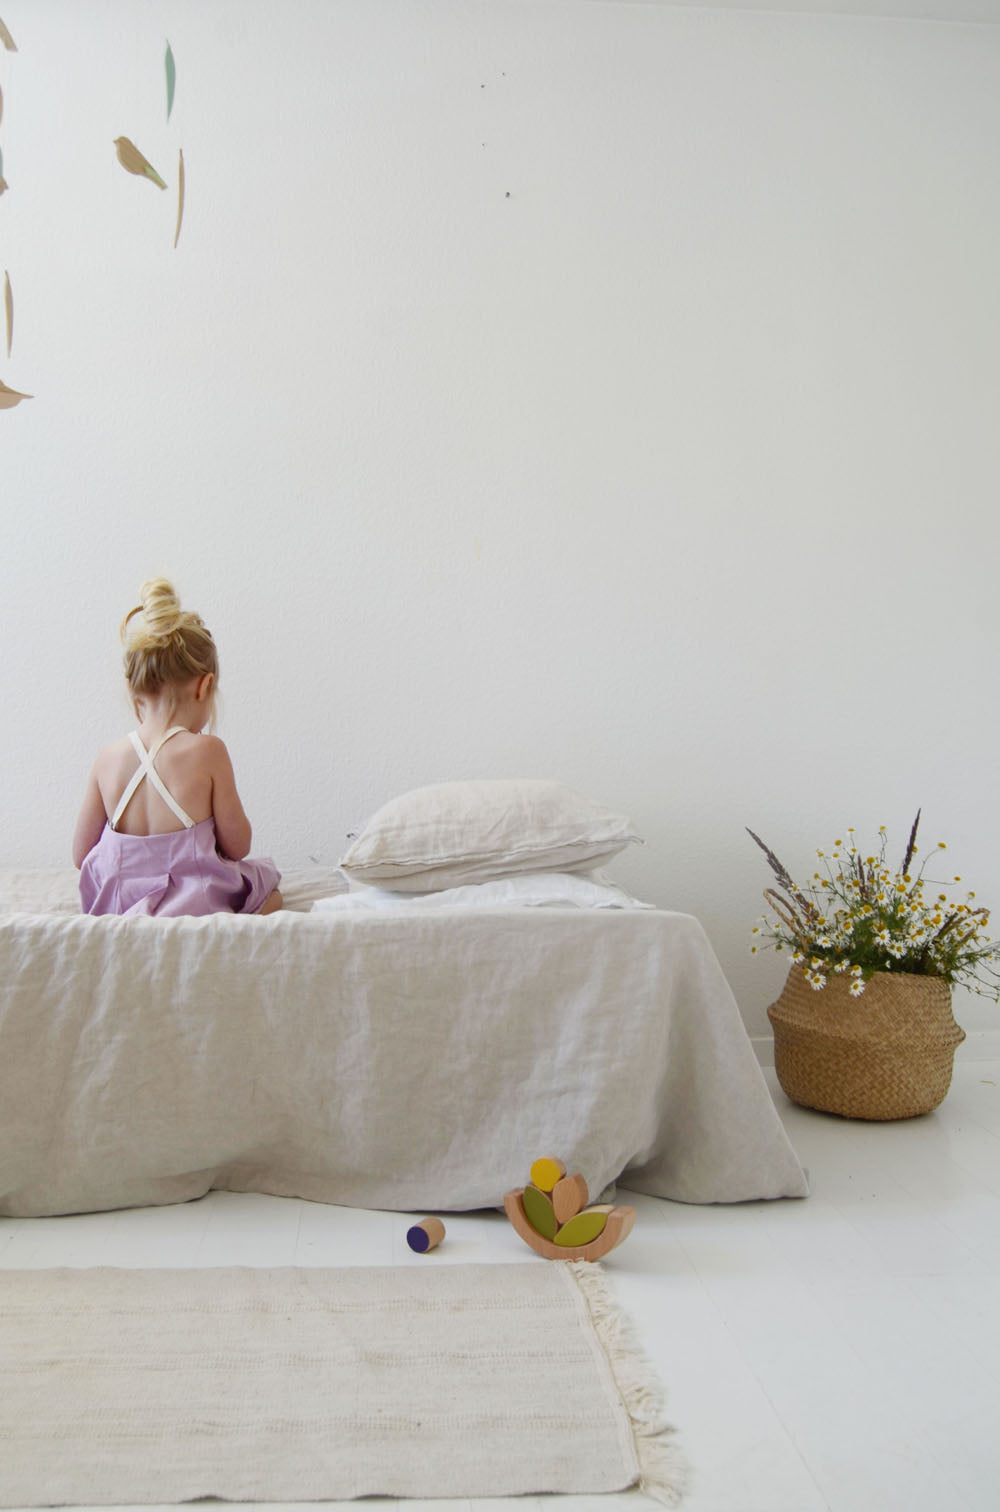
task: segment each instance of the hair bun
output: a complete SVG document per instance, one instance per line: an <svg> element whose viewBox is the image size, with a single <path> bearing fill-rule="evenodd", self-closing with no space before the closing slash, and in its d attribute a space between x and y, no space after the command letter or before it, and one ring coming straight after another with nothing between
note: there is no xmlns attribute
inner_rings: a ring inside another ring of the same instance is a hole
<svg viewBox="0 0 1000 1512"><path fill-rule="evenodd" d="M141 606L146 628L151 635L166 638L177 628L181 617L180 603L173 585L165 578L154 578L144 583L140 591Z"/></svg>
<svg viewBox="0 0 1000 1512"><path fill-rule="evenodd" d="M173 585L163 577L147 580L140 590L141 603L130 611L122 622L121 631L122 640L134 648L150 648L164 644L179 627L183 618L180 603Z"/></svg>

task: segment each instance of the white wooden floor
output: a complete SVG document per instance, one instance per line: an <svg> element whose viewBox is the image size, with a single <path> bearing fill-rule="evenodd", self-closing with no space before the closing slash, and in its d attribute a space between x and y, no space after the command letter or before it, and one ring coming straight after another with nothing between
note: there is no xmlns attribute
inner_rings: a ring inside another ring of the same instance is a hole
<svg viewBox="0 0 1000 1512"><path fill-rule="evenodd" d="M940 1110L927 1118L886 1125L846 1122L792 1107L770 1080L794 1144L811 1175L812 1195L805 1200L701 1209L639 1197L634 1234L603 1265L668 1390L669 1408L694 1472L684 1512L996 1512L1000 1505L1000 1063L958 1060L952 1091ZM199 1202L173 1207L43 1220L0 1220L0 1268L70 1265L168 1266L540 1263L499 1214L446 1217L447 1236L440 1250L419 1258L406 1248L407 1216L344 1209L270 1197L214 1193ZM609 1512L653 1505L635 1495L390 1503L394 1509L501 1512Z"/></svg>

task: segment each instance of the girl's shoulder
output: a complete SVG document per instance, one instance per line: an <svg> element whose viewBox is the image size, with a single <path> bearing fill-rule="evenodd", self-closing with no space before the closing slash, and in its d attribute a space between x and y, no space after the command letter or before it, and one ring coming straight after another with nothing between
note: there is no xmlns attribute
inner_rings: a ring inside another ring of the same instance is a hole
<svg viewBox="0 0 1000 1512"><path fill-rule="evenodd" d="M214 735L201 733L185 735L175 737L178 743L185 742L185 748L198 753L206 759L212 761L216 761L220 759L229 759L227 747L221 739Z"/></svg>
<svg viewBox="0 0 1000 1512"><path fill-rule="evenodd" d="M117 768L129 757L134 765L135 755L128 737L122 738L108 743L99 750L94 764L95 770L99 773L110 768Z"/></svg>
<svg viewBox="0 0 1000 1512"><path fill-rule="evenodd" d="M173 747L173 760L184 768L201 770L212 776L221 775L231 770L231 760L225 743L217 736L186 731L173 737L163 746L163 753L166 757Z"/></svg>

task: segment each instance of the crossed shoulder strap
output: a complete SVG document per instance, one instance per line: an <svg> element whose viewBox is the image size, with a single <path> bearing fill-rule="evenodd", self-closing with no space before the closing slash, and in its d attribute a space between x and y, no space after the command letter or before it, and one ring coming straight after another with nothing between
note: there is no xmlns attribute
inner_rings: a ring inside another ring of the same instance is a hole
<svg viewBox="0 0 1000 1512"><path fill-rule="evenodd" d="M147 753L136 731L130 734L129 739L139 759L140 764L127 785L120 799L111 822L111 829L117 829L118 824L136 790L144 778L148 777L154 788L185 828L194 828L195 821L190 818L169 792L152 763L165 742L178 733L188 733L182 726L169 728Z"/></svg>

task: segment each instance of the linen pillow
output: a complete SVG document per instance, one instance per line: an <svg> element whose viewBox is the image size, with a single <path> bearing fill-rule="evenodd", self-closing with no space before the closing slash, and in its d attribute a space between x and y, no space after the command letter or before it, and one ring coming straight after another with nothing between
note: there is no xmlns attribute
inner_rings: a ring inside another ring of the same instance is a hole
<svg viewBox="0 0 1000 1512"><path fill-rule="evenodd" d="M444 783L415 789L388 802L372 816L341 859L340 867L352 879L403 892L429 892L528 872L590 870L611 859L630 844L642 844L629 819L563 784L541 780L485 780Z"/></svg>

